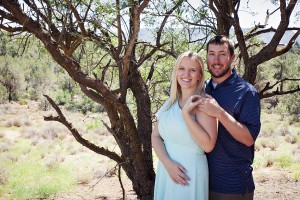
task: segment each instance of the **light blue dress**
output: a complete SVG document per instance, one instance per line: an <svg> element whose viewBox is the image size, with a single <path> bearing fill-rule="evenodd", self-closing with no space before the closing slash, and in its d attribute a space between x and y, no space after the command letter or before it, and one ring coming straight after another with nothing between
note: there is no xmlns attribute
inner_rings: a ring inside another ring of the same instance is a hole
<svg viewBox="0 0 300 200"><path fill-rule="evenodd" d="M158 163L156 174L154 194L154 200L208 200L208 168L206 156L202 148L201 148L196 144L191 136L182 116L180 107L177 100L168 110L167 108L168 100L157 113L156 115L159 121L158 126L159 132L164 141L167 152L170 158L183 166L187 171L186 175L191 179L188 186L183 186L172 181L168 173L160 161Z"/></svg>

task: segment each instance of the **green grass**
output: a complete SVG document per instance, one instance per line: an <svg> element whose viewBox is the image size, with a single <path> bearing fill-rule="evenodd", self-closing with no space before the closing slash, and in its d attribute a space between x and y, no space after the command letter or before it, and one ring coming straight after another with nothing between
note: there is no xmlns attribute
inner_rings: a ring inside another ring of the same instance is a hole
<svg viewBox="0 0 300 200"><path fill-rule="evenodd" d="M289 169L291 170L292 174L292 178L296 181L300 181L300 164L299 162L297 163L292 163L292 164Z"/></svg>
<svg viewBox="0 0 300 200"><path fill-rule="evenodd" d="M20 130L20 127L13 126L9 127L4 127L0 126L0 131L3 130L10 130L15 131Z"/></svg>
<svg viewBox="0 0 300 200"><path fill-rule="evenodd" d="M67 189L71 187L74 183L71 177L70 170L57 167L53 168L49 170L45 167L37 163L31 163L26 161L22 161L11 165L10 174L8 182L4 187L6 191L9 191L10 195L7 199L22 199L45 198L49 198L53 194Z"/></svg>
<svg viewBox="0 0 300 200"><path fill-rule="evenodd" d="M92 121L91 119L87 125L87 130L91 130L100 128L101 126L99 119L92 119Z"/></svg>
<svg viewBox="0 0 300 200"><path fill-rule="evenodd" d="M63 166L58 164L51 168L47 167L41 159L40 154L46 154L45 149L39 149L41 148L31 146L30 140L19 139L17 143L14 143L13 149L9 152L3 152L1 156L2 161L0 167L2 167L9 172L8 179L5 185L0 185L0 198L2 200L1 195L5 195L5 199L9 200L12 199L48 199L52 195L59 192L64 191L74 186L75 182L74 178L71 173L73 168L67 166ZM11 157L18 158L15 160L9 158Z"/></svg>
<svg viewBox="0 0 300 200"><path fill-rule="evenodd" d="M275 166L282 168L287 168L291 166L293 161L292 162L292 157L291 155L282 154L278 155L275 159Z"/></svg>

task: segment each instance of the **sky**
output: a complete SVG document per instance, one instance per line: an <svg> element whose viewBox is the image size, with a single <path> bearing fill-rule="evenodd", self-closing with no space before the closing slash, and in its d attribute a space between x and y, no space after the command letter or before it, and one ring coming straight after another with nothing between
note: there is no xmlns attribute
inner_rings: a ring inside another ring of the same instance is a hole
<svg viewBox="0 0 300 200"><path fill-rule="evenodd" d="M266 12L269 8L269 13L273 12L279 5L275 6L277 5L272 4L270 0L242 0L239 13L241 26L244 28L247 28L252 27L256 24L261 23L259 24L264 24L266 17ZM275 28L279 25L280 19L280 11L278 10L273 14L271 15L268 21L269 28L271 26ZM295 8L290 21L290 27L300 27L300 18L298 15L298 18L294 16L296 12L294 11L300 11L300 4L298 3ZM252 13L256 15L254 15L250 14Z"/></svg>
<svg viewBox="0 0 300 200"><path fill-rule="evenodd" d="M270 13L272 12L278 8L279 7L271 3L271 0L241 0L241 3L239 11L239 15L240 23L242 28L247 28L254 27L254 25L260 23L260 24L264 24L266 16L266 12L268 8ZM275 13L270 16L267 27L271 27L271 26L275 28L277 27L280 21L280 12L278 9ZM300 3L298 3L295 8L290 21L290 27L300 27L300 16L297 17L299 18L294 17L296 11L300 12ZM189 0L189 1L192 5L196 7L197 3L201 1L193 0Z"/></svg>

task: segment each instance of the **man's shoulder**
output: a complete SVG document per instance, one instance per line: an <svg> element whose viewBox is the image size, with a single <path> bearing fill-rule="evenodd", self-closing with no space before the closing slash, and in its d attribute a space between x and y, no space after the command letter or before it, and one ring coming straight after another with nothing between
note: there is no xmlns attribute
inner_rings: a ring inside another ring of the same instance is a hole
<svg viewBox="0 0 300 200"><path fill-rule="evenodd" d="M238 78L236 80L236 85L241 87L241 86L245 89L252 92L257 92L256 88L250 83L241 77L239 75Z"/></svg>

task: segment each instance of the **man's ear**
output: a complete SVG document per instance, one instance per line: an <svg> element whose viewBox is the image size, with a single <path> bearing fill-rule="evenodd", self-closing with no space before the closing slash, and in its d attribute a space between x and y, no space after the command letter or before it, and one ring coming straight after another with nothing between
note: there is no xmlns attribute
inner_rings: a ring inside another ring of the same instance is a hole
<svg viewBox="0 0 300 200"><path fill-rule="evenodd" d="M235 54L233 54L230 59L230 62L233 63L235 58Z"/></svg>

